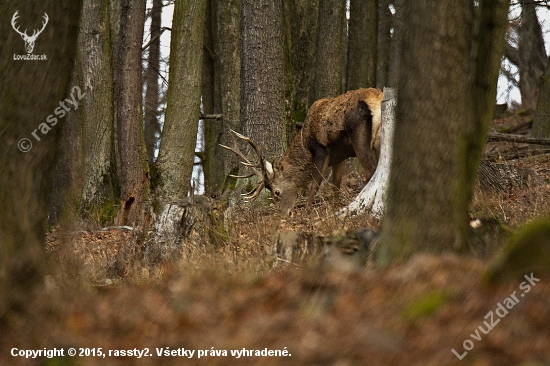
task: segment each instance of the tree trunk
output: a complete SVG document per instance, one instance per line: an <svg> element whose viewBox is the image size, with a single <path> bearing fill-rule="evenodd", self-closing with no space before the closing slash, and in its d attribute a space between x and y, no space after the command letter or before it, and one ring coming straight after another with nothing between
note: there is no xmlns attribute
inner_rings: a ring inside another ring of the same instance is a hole
<svg viewBox="0 0 550 366"><path fill-rule="evenodd" d="M378 29L378 0L350 0L350 12L348 42L346 82L346 90L352 90L376 86L377 51Z"/></svg>
<svg viewBox="0 0 550 366"><path fill-rule="evenodd" d="M118 224L135 226L143 224L145 204L148 198L149 182L149 173L144 143L142 124L142 75L141 52L145 14L145 0L122 0L122 6L118 44L117 87L117 114L118 144L120 164L121 206L118 216Z"/></svg>
<svg viewBox="0 0 550 366"><path fill-rule="evenodd" d="M41 284L44 256L43 250L49 197L51 189L53 166L64 118L54 112L69 94L72 87L70 83L76 50L81 1L63 3L54 0L22 1L14 0L3 4L0 16L0 65L2 72L0 79L0 141L0 203L2 210L0 217L0 234L1 238L0 253L0 323L9 324L5 317L12 305L21 306L31 294L36 285ZM14 60L14 55L26 55L24 44L20 36L11 28L11 20L17 10L19 16L18 23L22 28L40 26L45 12L50 20L38 38L34 49L35 55L46 55L47 60L32 61ZM72 107L67 113L75 112Z"/></svg>
<svg viewBox="0 0 550 366"><path fill-rule="evenodd" d="M170 50L170 79L168 87L168 95L165 120L162 135L158 160L158 198L163 201L186 197L190 187L190 180L192 175L200 109L200 100L202 81L204 51L203 46L206 6L206 0L195 0L187 2L175 2Z"/></svg>
<svg viewBox="0 0 550 366"><path fill-rule="evenodd" d="M473 196L473 192L489 126L493 119L500 66L503 53L508 22L507 17L509 5L509 0L481 0L479 4L474 30L472 68L471 90L470 95L471 116L465 120L465 133L460 145L459 168L459 181L456 194L457 214L457 224L462 235L461 250L466 249L466 237L469 227L468 207Z"/></svg>
<svg viewBox="0 0 550 366"><path fill-rule="evenodd" d="M391 260L404 260L417 251L439 252L448 249L453 249L462 242L465 233L459 231L458 221L465 212L457 213L456 193L458 180L458 161L460 137L469 116L467 112L467 98L470 94L470 59L472 39L473 3L468 0L448 2L435 2L427 0L405 2L403 18L404 22L400 71L394 145L388 192L388 202L378 261L385 265ZM427 43L435 47L426 47Z"/></svg>
<svg viewBox="0 0 550 366"><path fill-rule="evenodd" d="M391 34L392 20L392 15L389 6L391 0L379 0L378 34L377 47L377 64L376 87L380 89L388 85L388 76L390 57Z"/></svg>
<svg viewBox="0 0 550 366"><path fill-rule="evenodd" d="M218 193L229 188L229 174L234 174L238 172L239 161L235 156L219 146L219 144L232 145L227 132L229 128L240 132L240 49L240 2L236 0L212 0L212 12L211 16L214 59L211 60L213 73L212 108L211 113L218 113L223 115L223 120L212 120L205 122L205 157L203 164L205 175L205 184L208 192Z"/></svg>
<svg viewBox="0 0 550 366"><path fill-rule="evenodd" d="M536 5L531 2L523 2L522 6L521 25L519 29L519 37L518 54L520 59L518 67L520 76L519 79L519 85L522 101L522 106L527 109L535 110L539 91L539 86L545 70L548 58L546 52L541 28L536 13Z"/></svg>
<svg viewBox="0 0 550 366"><path fill-rule="evenodd" d="M382 117L380 137L381 144L380 155L376 169L373 175L369 181L354 200L344 209L339 212L339 216L346 215L353 216L365 212L369 212L374 218L381 218L384 212L386 204L386 196L387 188L390 172L390 165L392 158L392 143L394 135L395 121L396 93L394 89L384 88L384 99L382 105Z"/></svg>
<svg viewBox="0 0 550 366"><path fill-rule="evenodd" d="M544 138L550 138L550 61L547 65L543 80L540 86L540 91L531 133L531 137ZM536 147L536 144L531 146Z"/></svg>
<svg viewBox="0 0 550 366"><path fill-rule="evenodd" d="M403 16L405 0L394 0L393 4L395 11L392 22L393 29L393 33L391 38L388 75L388 81L387 86L392 87L397 87L399 79L399 71L401 56L403 32L403 24L404 20Z"/></svg>
<svg viewBox="0 0 550 366"><path fill-rule="evenodd" d="M296 122L304 122L310 105L308 101L311 84L312 86L315 55L319 0L288 0L291 7L291 14L292 18L291 25L292 28L291 33L292 40L291 45L291 55L293 75L293 120Z"/></svg>
<svg viewBox="0 0 550 366"><path fill-rule="evenodd" d="M345 1L341 0L319 0L319 7L318 28L317 32L315 66L314 71L314 82L313 86L310 90L309 105L313 104L316 100L327 97L334 97L340 94L341 86L342 45L343 23L345 19Z"/></svg>
<svg viewBox="0 0 550 366"><path fill-rule="evenodd" d="M254 141L260 147L267 158L280 157L285 150L287 138L285 134L284 79L283 22L283 7L282 0L242 0L241 5L241 117L242 131Z"/></svg>
<svg viewBox="0 0 550 366"><path fill-rule="evenodd" d="M144 135L148 161L151 165L154 160L155 150L157 146L157 142L160 135L160 125L158 119L159 95L159 84L160 50L161 19L162 9L162 0L153 0L151 12L151 17L150 34L151 42L148 47L147 69L145 75L146 90L144 108Z"/></svg>

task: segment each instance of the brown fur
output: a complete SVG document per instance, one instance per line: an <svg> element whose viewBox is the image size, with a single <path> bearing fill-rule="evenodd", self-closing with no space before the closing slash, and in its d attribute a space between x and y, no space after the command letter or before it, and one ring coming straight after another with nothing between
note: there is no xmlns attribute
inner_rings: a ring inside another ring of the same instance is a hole
<svg viewBox="0 0 550 366"><path fill-rule="evenodd" d="M312 182L308 205L313 204L313 199L320 183L331 166L333 172L332 182L336 187L340 186L343 163L347 158L357 156L366 172L368 179L372 176L377 163L380 145L379 134L381 118L381 104L383 97L382 91L370 88L351 91L337 97L318 100L311 106L302 129L295 137L283 157L273 165L273 175L270 179L270 187L276 201L280 202L281 213L289 214L296 200L298 192Z"/></svg>

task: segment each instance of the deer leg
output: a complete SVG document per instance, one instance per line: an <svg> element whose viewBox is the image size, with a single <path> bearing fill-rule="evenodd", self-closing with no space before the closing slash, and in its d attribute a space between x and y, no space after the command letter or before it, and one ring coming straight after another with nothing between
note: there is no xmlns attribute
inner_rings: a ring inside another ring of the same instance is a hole
<svg viewBox="0 0 550 366"><path fill-rule="evenodd" d="M331 181L333 188L333 194L334 202L338 202L339 198L339 192L341 184L343 172L344 165L344 161L342 161L332 166L332 176Z"/></svg>
<svg viewBox="0 0 550 366"><path fill-rule="evenodd" d="M310 190L306 207L310 207L313 204L315 195L328 169L329 159L329 154L321 154L314 157L314 165L315 165L313 173L313 179Z"/></svg>
<svg viewBox="0 0 550 366"><path fill-rule="evenodd" d="M352 141L352 145L358 159L365 171L367 176L367 182L371 178L377 165L372 154L370 147L370 142L371 132L367 128L366 123L357 128L354 133L351 137Z"/></svg>

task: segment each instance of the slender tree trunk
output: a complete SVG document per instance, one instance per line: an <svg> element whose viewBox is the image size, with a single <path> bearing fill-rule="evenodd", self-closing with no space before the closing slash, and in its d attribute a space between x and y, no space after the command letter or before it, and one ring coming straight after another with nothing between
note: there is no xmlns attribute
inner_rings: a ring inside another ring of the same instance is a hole
<svg viewBox="0 0 550 366"><path fill-rule="evenodd" d="M381 89L388 84L388 78L390 54L391 37L392 15L389 6L390 0L379 0L379 5L377 53L377 64L376 87Z"/></svg>
<svg viewBox="0 0 550 366"><path fill-rule="evenodd" d="M150 36L152 40L148 48L147 69L145 75L146 92L144 106L144 133L147 156L149 164L153 163L158 140L160 136L160 125L158 119L159 95L159 84L160 52L161 17L162 11L162 0L153 0L151 15Z"/></svg>
<svg viewBox="0 0 550 366"><path fill-rule="evenodd" d="M143 223L145 206L149 192L149 173L145 149L142 125L142 74L141 51L143 36L143 26L145 18L145 0L122 0L122 7L118 45L118 65L117 80L118 84L117 101L117 119L119 158L120 162L121 206L118 217L118 225L139 225Z"/></svg>
<svg viewBox="0 0 550 366"><path fill-rule="evenodd" d="M310 91L309 105L313 104L316 100L327 97L333 97L341 94L342 41L343 23L345 19L345 0L319 0L319 10L316 53L314 75L314 84Z"/></svg>
<svg viewBox="0 0 550 366"><path fill-rule="evenodd" d="M160 199L164 201L185 197L190 189L190 180L192 175L200 109L200 99L202 84L204 50L203 46L206 6L206 0L195 0L186 2L175 2L173 21L170 58L170 75L166 113L162 135L158 160L158 169L159 177L158 194Z"/></svg>
<svg viewBox="0 0 550 366"><path fill-rule="evenodd" d="M240 132L240 66L240 0L212 0L212 47L214 59L210 60L212 72L212 108L209 112L223 115L223 120L211 120L205 122L205 155L203 163L207 191L218 194L221 190L228 189L229 174L237 174L239 162L235 155L229 153L218 144L231 145L231 141L228 134L228 128ZM208 103L204 103L205 109Z"/></svg>
<svg viewBox="0 0 550 366"><path fill-rule="evenodd" d="M70 81L75 58L81 6L80 0L63 3L53 0L31 1L14 1L3 3L0 15L0 65L2 72L0 76L0 142L0 204L2 211L0 218L0 294L0 322L7 324L5 316L12 306L21 306L37 285L43 285L42 279L44 255L43 251L48 205L51 188L53 167L61 131L66 120L54 111L69 94L71 88ZM38 38L34 50L35 54L45 54L48 60L34 61L14 60L13 54L26 54L22 38L11 28L11 20L16 11L19 15L18 23L23 29L30 26L22 23L32 21L33 26L40 27L45 12L50 20Z"/></svg>
<svg viewBox="0 0 550 366"><path fill-rule="evenodd" d="M473 3L469 0L446 2L435 2L427 0L417 0L404 3L404 23L396 121L393 155L388 192L388 204L381 241L379 262L385 264L392 260L404 260L419 250L437 252L447 249L452 249L462 242L463 237L456 222L462 217L457 217L455 193L459 182L458 173L459 139L469 116L467 112L467 98L470 92L470 54L472 39ZM427 43L435 47L426 47Z"/></svg>
<svg viewBox="0 0 550 366"><path fill-rule="evenodd" d="M347 60L346 85L346 90L353 90L361 88L372 87L376 87L377 51L378 29L378 0L350 0L350 11Z"/></svg>
<svg viewBox="0 0 550 366"><path fill-rule="evenodd" d="M539 90L539 86L545 70L548 58L546 52L541 28L536 13L536 5L531 2L523 2L522 6L521 25L519 29L519 37L518 54L520 59L518 67L519 71L519 87L521 95L523 107L531 110L535 110L537 102Z"/></svg>
<svg viewBox="0 0 550 366"><path fill-rule="evenodd" d="M390 51L390 55L387 86L393 87L397 87L399 78L400 65L402 45L403 29L403 20L404 4L405 0L394 0L393 4L395 11L392 22L393 32L391 39Z"/></svg>
<svg viewBox="0 0 550 366"><path fill-rule="evenodd" d="M531 133L531 137L546 138L550 138L550 62L548 62L544 77L540 86L540 91Z"/></svg>
<svg viewBox="0 0 550 366"><path fill-rule="evenodd" d="M283 154L287 139L285 135L284 80L283 23L283 7L282 0L242 0L241 5L241 121L243 133L253 139L268 158L279 157Z"/></svg>
<svg viewBox="0 0 550 366"><path fill-rule="evenodd" d="M318 12L319 4L319 0L288 0L291 8L290 12L292 17L291 26L291 35L292 39L291 46L291 55L293 75L293 120L297 122L304 122L309 108L309 104L308 100L311 86L313 82L316 42Z"/></svg>

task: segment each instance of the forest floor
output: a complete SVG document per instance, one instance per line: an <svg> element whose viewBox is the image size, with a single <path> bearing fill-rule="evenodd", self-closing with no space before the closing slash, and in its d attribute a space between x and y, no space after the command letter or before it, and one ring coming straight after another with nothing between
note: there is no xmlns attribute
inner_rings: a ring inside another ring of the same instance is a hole
<svg viewBox="0 0 550 366"><path fill-rule="evenodd" d="M527 273L488 284L481 278L492 256L498 252L507 235L481 235L493 241L482 251L473 246L470 254L415 255L409 262L382 268L371 265L361 268L308 261L291 264L275 259L272 250L275 233L287 230L310 232L326 237L339 230L350 231L366 226L378 229L379 223L365 216L346 220L328 220L319 225L314 224L336 210L330 203L321 202L308 212L299 207L294 218L285 222L277 219L273 208L246 207L233 214L227 238L217 245L188 248L177 258L155 262L144 259L151 233L139 234L119 228L70 232L55 229L49 234L47 247L52 265L43 285L36 288L32 299L24 299L0 324L0 365L420 365L550 365L550 276ZM548 154L529 156L522 145L491 143L485 150L496 162L534 171L542 180L523 179L520 183L503 190L486 190L477 186L471 210L472 219L514 229L538 216L550 214L550 158ZM14 350L54 349L64 349L64 357L34 359L11 355ZM359 191L363 183L358 175L350 173L346 176L341 197L346 203ZM524 121L530 117L514 115L495 122L495 129ZM76 349L77 357L66 356L71 347Z"/></svg>

